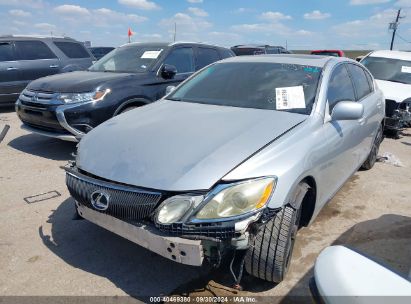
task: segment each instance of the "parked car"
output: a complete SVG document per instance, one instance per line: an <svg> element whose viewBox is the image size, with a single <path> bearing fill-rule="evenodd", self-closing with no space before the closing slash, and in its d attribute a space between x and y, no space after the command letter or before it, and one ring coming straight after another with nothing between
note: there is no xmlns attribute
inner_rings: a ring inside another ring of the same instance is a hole
<svg viewBox="0 0 411 304"><path fill-rule="evenodd" d="M23 123L22 127L32 132L69 141L77 141L85 134L101 123L112 117L129 110L150 103L159 99L165 95L167 86L180 83L196 71L211 63L234 55L229 49L198 43L131 43L118 48L97 62L86 71L57 75L39 79L30 83L20 96L16 104L16 112Z"/></svg>
<svg viewBox="0 0 411 304"><path fill-rule="evenodd" d="M363 58L361 62L373 75L379 87L384 93L386 100L386 109L385 130L394 137L398 137L400 131L405 127L411 126L411 53L407 52L393 51L374 51Z"/></svg>
<svg viewBox="0 0 411 304"><path fill-rule="evenodd" d="M245 270L255 277L274 282L280 282L287 272L298 228L312 222L321 209L359 168L370 169L374 165L381 140L384 103L382 92L369 81L372 77L362 65L350 59L304 55L263 55L234 57L213 64L195 74L160 101L113 118L89 132L79 143L76 160L67 166L66 182L80 216L174 261L199 267L205 259L218 266L223 255L239 251L238 258L244 258Z"/></svg>
<svg viewBox="0 0 411 304"><path fill-rule="evenodd" d="M65 37L18 36L14 35L9 35L5 36L0 36L0 106L13 105L21 92L27 85L32 80L49 75L77 70L82 70L86 69L91 65L94 58L81 43L71 38Z"/></svg>
<svg viewBox="0 0 411 304"><path fill-rule="evenodd" d="M310 52L312 53L310 54L314 55L331 56L338 57L345 57L345 55L343 51L341 50L314 50Z"/></svg>
<svg viewBox="0 0 411 304"><path fill-rule="evenodd" d="M98 61L100 59L110 52L116 48L112 47L88 47L89 50Z"/></svg>
<svg viewBox="0 0 411 304"><path fill-rule="evenodd" d="M283 47L281 46L259 45L252 44L250 45L238 45L231 47L231 49L237 56L248 55L252 55L271 54L290 54L291 52L287 50Z"/></svg>
<svg viewBox="0 0 411 304"><path fill-rule="evenodd" d="M365 256L360 253L343 246L331 246L323 250L316 260L314 271L314 277L310 282L310 288L316 303L341 303L341 298L346 303L368 303L375 302L375 299L384 299L383 302L387 300L392 299L394 303L408 303L411 296L411 284L410 279L399 274Z"/></svg>

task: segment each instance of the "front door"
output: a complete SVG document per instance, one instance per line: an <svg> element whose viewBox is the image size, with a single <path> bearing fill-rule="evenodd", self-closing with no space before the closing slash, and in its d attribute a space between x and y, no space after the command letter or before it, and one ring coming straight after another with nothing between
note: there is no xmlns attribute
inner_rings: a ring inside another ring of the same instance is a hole
<svg viewBox="0 0 411 304"><path fill-rule="evenodd" d="M12 41L1 41L0 44L0 103L8 103L12 102L16 100L19 94L24 87L19 77L20 73L20 65L16 58Z"/></svg>

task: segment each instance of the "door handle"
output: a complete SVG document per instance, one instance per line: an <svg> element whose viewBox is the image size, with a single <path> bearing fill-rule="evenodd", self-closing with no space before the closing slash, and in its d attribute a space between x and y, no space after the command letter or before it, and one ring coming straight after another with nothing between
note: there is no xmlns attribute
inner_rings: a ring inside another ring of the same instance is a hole
<svg viewBox="0 0 411 304"><path fill-rule="evenodd" d="M8 66L7 71L14 71L19 69L15 67L14 67L9 67Z"/></svg>
<svg viewBox="0 0 411 304"><path fill-rule="evenodd" d="M60 66L56 65L51 65L48 67L53 68L58 68Z"/></svg>

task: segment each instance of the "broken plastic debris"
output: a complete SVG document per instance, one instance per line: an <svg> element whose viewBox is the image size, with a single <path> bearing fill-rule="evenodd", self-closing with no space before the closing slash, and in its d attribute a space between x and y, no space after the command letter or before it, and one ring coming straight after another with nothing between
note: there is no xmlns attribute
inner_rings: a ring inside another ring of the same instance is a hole
<svg viewBox="0 0 411 304"><path fill-rule="evenodd" d="M399 159L393 154L389 152L385 152L380 156L378 156L377 161L393 165L397 167L403 167L403 165Z"/></svg>

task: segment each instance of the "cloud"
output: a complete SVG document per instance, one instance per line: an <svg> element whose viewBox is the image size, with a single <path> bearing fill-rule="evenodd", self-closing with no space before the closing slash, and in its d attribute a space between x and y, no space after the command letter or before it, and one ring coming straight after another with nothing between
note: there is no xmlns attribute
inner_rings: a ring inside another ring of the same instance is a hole
<svg viewBox="0 0 411 304"><path fill-rule="evenodd" d="M37 30L38 29L44 31L52 31L56 29L56 26L54 24L46 23L38 23L34 24L34 26Z"/></svg>
<svg viewBox="0 0 411 304"><path fill-rule="evenodd" d="M41 8L44 6L44 2L41 0L0 0L0 5L12 6L25 7L37 8Z"/></svg>
<svg viewBox="0 0 411 304"><path fill-rule="evenodd" d="M260 16L261 19L266 20L272 22L277 22L283 20L288 20L292 19L292 17L288 15L284 15L284 14L280 12L276 12L269 11L262 13Z"/></svg>
<svg viewBox="0 0 411 304"><path fill-rule="evenodd" d="M13 10L9 10L9 14L15 17L26 17L31 16L31 13L20 9L11 9Z"/></svg>
<svg viewBox="0 0 411 304"><path fill-rule="evenodd" d="M376 4L380 4L390 2L390 0L350 0L350 5L365 5Z"/></svg>
<svg viewBox="0 0 411 304"><path fill-rule="evenodd" d="M176 13L173 17L164 19L160 21L159 25L165 28L174 29L174 25L176 22L178 30L179 28L181 32L195 32L206 29L211 28L212 24L204 19L191 17L190 15L183 13Z"/></svg>
<svg viewBox="0 0 411 304"><path fill-rule="evenodd" d="M187 2L192 3L203 3L203 0L187 0Z"/></svg>
<svg viewBox="0 0 411 304"><path fill-rule="evenodd" d="M411 0L399 0L394 4L398 7L411 7Z"/></svg>
<svg viewBox="0 0 411 304"><path fill-rule="evenodd" d="M332 15L328 13L322 13L322 12L318 10L314 10L314 11L307 13L304 14L304 19L311 20L320 20L329 18Z"/></svg>
<svg viewBox="0 0 411 304"><path fill-rule="evenodd" d="M87 15L90 13L88 9L77 5L73 5L63 4L65 5L61 5L54 8L54 11L60 14L66 15L65 14L71 15L69 14L78 15Z"/></svg>
<svg viewBox="0 0 411 304"><path fill-rule="evenodd" d="M255 9L249 8L239 7L241 8L238 8L232 11L232 13L239 14L251 12L255 11Z"/></svg>
<svg viewBox="0 0 411 304"><path fill-rule="evenodd" d="M151 1L145 0L118 0L119 3L127 6L139 9L146 10L153 10L161 8L155 3Z"/></svg>
<svg viewBox="0 0 411 304"><path fill-rule="evenodd" d="M199 17L204 17L208 16L208 14L205 10L198 8L193 7L189 7L187 10L192 14Z"/></svg>

